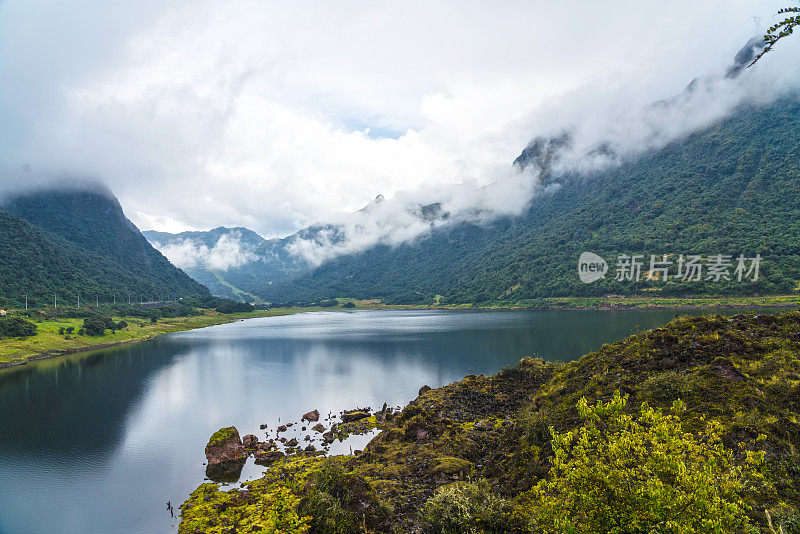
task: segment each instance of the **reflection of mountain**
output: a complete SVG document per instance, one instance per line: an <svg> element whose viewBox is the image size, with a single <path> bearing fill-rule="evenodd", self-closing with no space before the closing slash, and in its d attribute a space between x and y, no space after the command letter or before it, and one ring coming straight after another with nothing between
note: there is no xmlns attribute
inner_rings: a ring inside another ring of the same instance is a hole
<svg viewBox="0 0 800 534"><path fill-rule="evenodd" d="M6 407L0 411L0 455L5 456L12 450L17 454L36 456L44 455L40 461L52 461L52 455L90 458L95 461L114 454L123 435L125 421L135 401L140 398L151 377L170 364L175 354L174 342L166 343L164 339L156 339L133 346L111 349L82 356L70 356L0 372L0 406Z"/></svg>

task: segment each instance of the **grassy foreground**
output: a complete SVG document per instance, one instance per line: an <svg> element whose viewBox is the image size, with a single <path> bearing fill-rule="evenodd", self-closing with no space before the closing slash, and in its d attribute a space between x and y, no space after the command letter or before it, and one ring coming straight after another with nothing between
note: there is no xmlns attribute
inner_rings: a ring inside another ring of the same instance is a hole
<svg viewBox="0 0 800 534"><path fill-rule="evenodd" d="M530 359L490 377L472 375L457 383L427 391L379 426L383 431L356 455L328 458L295 453L271 465L262 478L228 492L214 484L202 484L182 506L180 534L237 532L398 533L633 533L800 533L800 311L777 315L681 316L661 328L638 333L567 364ZM276 529L277 520L292 520Z"/></svg>
<svg viewBox="0 0 800 534"><path fill-rule="evenodd" d="M83 319L73 318L61 318L50 320L33 321L37 328L37 333L32 337L0 339L0 368L24 364L27 361L145 340L160 334L206 327L248 318L284 315L303 310L275 309L274 310L227 314L222 314L212 310L204 310L202 315L172 318L163 318L154 323L149 320L136 317L114 317L115 321L125 320L129 327L113 332L109 330L100 336L78 335L74 333L70 335L59 335L59 329L73 327L76 333L83 324Z"/></svg>

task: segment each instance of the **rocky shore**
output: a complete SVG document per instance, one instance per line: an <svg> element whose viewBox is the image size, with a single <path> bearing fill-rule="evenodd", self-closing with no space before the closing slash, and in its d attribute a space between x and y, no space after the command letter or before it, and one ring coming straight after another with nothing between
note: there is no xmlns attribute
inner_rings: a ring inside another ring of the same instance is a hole
<svg viewBox="0 0 800 534"><path fill-rule="evenodd" d="M669 324L605 346L568 365L527 358L493 376L472 375L440 389L421 388L420 395L401 410L361 410L322 419L318 443L353 430L348 425L381 430L362 451L340 457L324 455L325 445L310 451L301 443L280 442L283 423L265 440L247 436L226 449L261 455L267 467L264 477L227 492L211 483L201 485L182 506L180 533L260 532L279 517L292 519L292 526L283 526L274 532L382 532L393 533L452 532L558 532L540 521L541 483L553 479L555 434L579 430L585 423L578 408L584 398L589 405L625 398L624 410L633 417L648 406L670 412L681 399L680 421L688 439L695 435L701 447L709 424L713 423L722 435L720 446L742 470L749 458L763 456L758 483L749 484L741 496L740 522L751 532L777 532L779 525L788 534L800 523L800 321L800 312L775 315L678 317ZM463 520L446 516L455 509Z"/></svg>

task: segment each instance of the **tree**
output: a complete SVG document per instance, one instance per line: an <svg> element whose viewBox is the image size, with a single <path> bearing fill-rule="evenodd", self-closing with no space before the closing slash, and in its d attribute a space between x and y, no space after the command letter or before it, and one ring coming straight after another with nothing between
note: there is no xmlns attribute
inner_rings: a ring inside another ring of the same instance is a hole
<svg viewBox="0 0 800 534"><path fill-rule="evenodd" d="M551 426L552 446L555 456L549 477L534 487L532 503L538 501L533 510L534 528L548 533L629 534L639 533L684 534L723 534L735 532L747 527L746 504L741 495L751 477L758 478L756 467L763 462L764 452L746 451L743 465L735 464L732 452L722 445L721 424L710 420L701 437L685 432L677 415L666 414L643 404L636 419L625 411L627 399L616 392L609 402L589 406L585 398L578 403L578 410L585 424L575 432L556 433ZM672 411L683 411L683 404L677 400Z"/></svg>
<svg viewBox="0 0 800 534"><path fill-rule="evenodd" d="M107 320L105 318L97 316L92 316L84 318L83 330L90 335L94 336L98 336L103 335L108 326Z"/></svg>
<svg viewBox="0 0 800 534"><path fill-rule="evenodd" d="M778 15L787 15L784 20L770 27L764 37L766 45L764 49L757 55L750 65L754 64L774 47L777 42L793 33L794 28L800 25L800 7L788 7L778 11Z"/></svg>
<svg viewBox="0 0 800 534"><path fill-rule="evenodd" d="M18 317L0 318L0 338L5 337L28 337L36 334L37 326L30 322Z"/></svg>

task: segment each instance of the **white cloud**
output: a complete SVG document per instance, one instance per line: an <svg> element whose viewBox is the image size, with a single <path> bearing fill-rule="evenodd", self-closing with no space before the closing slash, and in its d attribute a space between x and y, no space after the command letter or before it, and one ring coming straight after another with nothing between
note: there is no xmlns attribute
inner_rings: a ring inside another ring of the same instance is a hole
<svg viewBox="0 0 800 534"><path fill-rule="evenodd" d="M694 75L721 71L742 43L753 34L753 14L769 18L784 1L575 2L355 2L258 2L254 0L145 2L116 7L110 3L82 0L65 5L39 0L5 0L0 5L0 157L3 181L14 182L62 173L102 178L120 198L128 214L143 228L171 230L241 224L265 235L285 235L313 221L346 221L352 248L362 248L375 240L393 242L416 235L427 227L403 216L417 203L442 201L455 213L474 212L475 206L498 211L519 209L539 185L515 173L508 167L531 137L580 123L578 143L590 144L601 134L611 135L621 147L659 143L676 135L667 122L654 140L650 130L638 130L646 104L678 93ZM764 80L796 75L795 43L787 42L752 71ZM754 81L696 115L698 124L724 113L735 102L761 87ZM380 211L386 216L366 223L349 214L381 193L393 200ZM677 132L693 125L674 121ZM18 172L28 162L33 172Z"/></svg>
<svg viewBox="0 0 800 534"><path fill-rule="evenodd" d="M234 232L227 234L223 234L214 245L210 247L205 244L188 238L178 242L164 244L157 242L152 243L174 265L182 269L204 268L216 271L225 271L231 268L240 266L258 259L253 250L243 246L240 234Z"/></svg>

